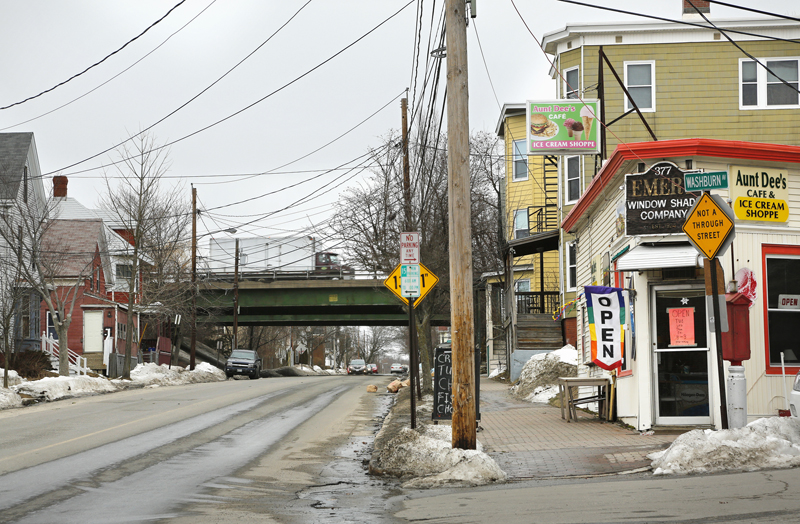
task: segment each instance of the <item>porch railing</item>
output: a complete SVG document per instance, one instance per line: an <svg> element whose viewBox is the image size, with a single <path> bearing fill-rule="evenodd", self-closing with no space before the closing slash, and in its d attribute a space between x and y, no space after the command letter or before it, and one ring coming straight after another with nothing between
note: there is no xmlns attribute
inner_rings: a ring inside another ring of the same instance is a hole
<svg viewBox="0 0 800 524"><path fill-rule="evenodd" d="M560 304L559 292L554 291L550 292L515 292L516 298L517 314L550 314L559 308Z"/></svg>
<svg viewBox="0 0 800 524"><path fill-rule="evenodd" d="M87 360L86 358L75 352L73 350L67 349L68 353L68 359L70 371L74 370L77 375L86 375L90 371ZM43 332L41 340L41 350L52 356L55 360L59 359L59 341L49 336L47 332Z"/></svg>

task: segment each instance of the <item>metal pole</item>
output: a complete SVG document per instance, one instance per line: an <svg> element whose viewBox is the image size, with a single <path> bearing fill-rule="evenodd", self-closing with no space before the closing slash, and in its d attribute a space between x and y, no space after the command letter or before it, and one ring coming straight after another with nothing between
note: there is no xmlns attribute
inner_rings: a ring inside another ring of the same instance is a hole
<svg viewBox="0 0 800 524"><path fill-rule="evenodd" d="M470 207L468 86L468 72L465 4L463 0L445 0L447 64L447 95L448 146L447 156L448 178L449 238L449 263L451 286L451 324L452 328L453 392L452 448L475 449L477 440L475 414L474 365L474 330L472 284L473 267L472 258Z"/></svg>
<svg viewBox="0 0 800 524"><path fill-rule="evenodd" d="M238 307L239 291L238 287L239 265L239 239L235 238L235 263L234 286L234 297L233 320L232 349L238 349Z"/></svg>
<svg viewBox="0 0 800 524"><path fill-rule="evenodd" d="M414 341L416 333L415 326L414 302L415 298L412 297L408 299L409 315L409 349L410 371L410 378L411 382L410 386L411 392L410 396L411 408L411 428L416 429L416 397L414 394L414 379L417 367L415 355L415 345Z"/></svg>
<svg viewBox="0 0 800 524"><path fill-rule="evenodd" d="M712 299L715 329L715 337L717 360L719 389L720 393L720 400L721 422L722 429L729 429L728 421L726 392L722 351L722 343L720 315L718 297L717 270L717 259L715 258L710 260L711 272Z"/></svg>
<svg viewBox="0 0 800 524"><path fill-rule="evenodd" d="M197 292L196 285L196 252L197 248L196 227L196 188L192 187L192 271L191 275L192 297L192 320L190 344L190 369L195 370L196 342L196 296Z"/></svg>

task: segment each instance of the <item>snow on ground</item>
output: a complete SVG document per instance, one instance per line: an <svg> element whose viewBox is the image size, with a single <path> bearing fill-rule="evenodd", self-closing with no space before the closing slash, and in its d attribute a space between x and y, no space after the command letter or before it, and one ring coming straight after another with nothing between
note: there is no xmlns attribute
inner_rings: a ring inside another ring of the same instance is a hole
<svg viewBox="0 0 800 524"><path fill-rule="evenodd" d="M784 468L800 466L800 419L793 417L772 417L755 420L743 428L727 430L693 430L678 437L669 448L649 455L655 475L705 473L725 471L751 471L772 468Z"/></svg>
<svg viewBox="0 0 800 524"><path fill-rule="evenodd" d="M171 369L166 364L158 365L154 363L146 363L137 365L131 372L131 383L148 387L180 385L195 383L222 381L226 380L225 372L207 363L203 362L195 366L195 371L173 365ZM112 382L120 386L127 382L119 379L113 379Z"/></svg>
<svg viewBox="0 0 800 524"><path fill-rule="evenodd" d="M118 387L107 379L82 375L80 376L69 376L47 377L34 381L24 382L13 389L19 394L24 394L36 399L51 401L63 398L116 391Z"/></svg>
<svg viewBox="0 0 800 524"><path fill-rule="evenodd" d="M22 399L15 391L11 389L7 389L0 387L0 410L22 406Z"/></svg>
<svg viewBox="0 0 800 524"><path fill-rule="evenodd" d="M9 387L11 386L20 384L22 381L22 379L17 372L13 370L9 370L8 377L8 383ZM2 384L5 374L5 370L0 368L0 384Z"/></svg>
<svg viewBox="0 0 800 524"><path fill-rule="evenodd" d="M558 388L555 380L560 376L575 376L577 372L578 355L576 349L569 344L559 349L548 353L542 353L532 356L524 366L517 384L511 388L511 393L530 402L541 402L546 403L558 394Z"/></svg>
<svg viewBox="0 0 800 524"><path fill-rule="evenodd" d="M504 366L500 366L497 368L489 374L488 378L494 378L500 375L506 371L506 367Z"/></svg>
<svg viewBox="0 0 800 524"><path fill-rule="evenodd" d="M447 425L421 425L415 430L404 428L389 442L381 461L386 468L397 472L404 476L412 476L417 477L403 484L403 488L431 488L454 484L477 486L504 480L506 476L493 459L481 450L479 442L477 450L451 449L451 427Z"/></svg>

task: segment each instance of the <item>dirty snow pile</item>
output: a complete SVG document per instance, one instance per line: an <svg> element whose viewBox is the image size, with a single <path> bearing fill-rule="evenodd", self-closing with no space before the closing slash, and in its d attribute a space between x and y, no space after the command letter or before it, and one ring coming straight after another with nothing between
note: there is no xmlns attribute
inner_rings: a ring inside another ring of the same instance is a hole
<svg viewBox="0 0 800 524"><path fill-rule="evenodd" d="M578 359L577 351L573 346L568 344L560 349L547 353L542 353L532 356L522 369L518 383L511 388L511 393L517 397L532 402L539 402L546 403L558 394L557 377L563 377L576 376Z"/></svg>
<svg viewBox="0 0 800 524"><path fill-rule="evenodd" d="M9 370L8 375L8 383L9 387L16 385L21 384L23 380L15 370ZM5 369L0 368L0 384L2 384L5 376Z"/></svg>
<svg viewBox="0 0 800 524"><path fill-rule="evenodd" d="M499 367L492 371L487 377L491 379L496 377L500 375L506 371L506 367L504 366L499 366Z"/></svg>
<svg viewBox="0 0 800 524"><path fill-rule="evenodd" d="M165 364L160 365L153 363L138 364L131 372L131 383L151 387L181 385L195 383L213 382L226 380L225 372L207 363L203 362L195 366L195 371L173 365L171 369ZM113 383L121 385L124 381L114 378Z"/></svg>
<svg viewBox="0 0 800 524"><path fill-rule="evenodd" d="M81 375L79 376L69 376L47 377L34 381L24 382L14 388L18 394L23 394L36 399L52 401L67 397L81 396L99 393L114 392L119 388L105 378L92 377Z"/></svg>
<svg viewBox="0 0 800 524"><path fill-rule="evenodd" d="M404 428L388 443L381 458L382 466L400 476L410 476L417 477L404 483L403 488L431 488L455 484L474 486L505 480L506 476L492 458L482 451L479 442L477 450L451 449L451 427L446 425L422 425L415 430Z"/></svg>
<svg viewBox="0 0 800 524"><path fill-rule="evenodd" d="M22 398L12 389L7 389L0 387L0 410L22 406Z"/></svg>
<svg viewBox="0 0 800 524"><path fill-rule="evenodd" d="M800 466L800 419L793 417L771 417L755 420L743 428L724 430L693 430L678 437L669 448L649 455L655 475L705 473L725 471L751 471L770 468L784 468Z"/></svg>

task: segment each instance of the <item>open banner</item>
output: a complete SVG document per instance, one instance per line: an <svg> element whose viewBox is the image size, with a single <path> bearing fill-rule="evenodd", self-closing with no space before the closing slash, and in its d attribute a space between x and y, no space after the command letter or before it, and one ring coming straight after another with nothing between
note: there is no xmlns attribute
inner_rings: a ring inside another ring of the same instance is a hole
<svg viewBox="0 0 800 524"><path fill-rule="evenodd" d="M609 370L621 367L623 359L624 339L625 303L621 288L616 288L600 286L585 286L584 291L587 303L590 335L591 339L591 352L592 362L604 369Z"/></svg>

